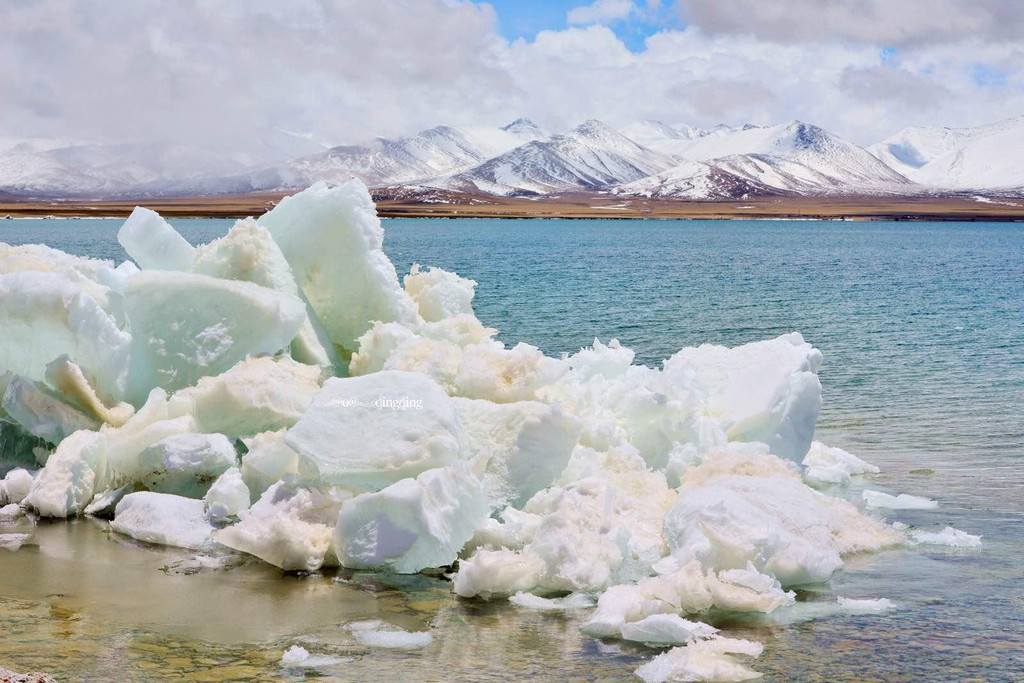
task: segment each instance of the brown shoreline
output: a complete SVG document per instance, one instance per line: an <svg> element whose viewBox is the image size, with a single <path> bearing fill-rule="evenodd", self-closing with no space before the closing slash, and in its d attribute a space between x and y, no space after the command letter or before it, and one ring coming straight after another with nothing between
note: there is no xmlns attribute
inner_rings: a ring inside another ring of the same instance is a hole
<svg viewBox="0 0 1024 683"><path fill-rule="evenodd" d="M818 219L831 220L1024 221L1024 199L991 198L989 203L965 197L781 197L746 200L696 201L615 197L601 194L571 194L534 198L508 198L450 194L445 203L390 197L376 193L378 213L383 217L486 218L551 218L748 219ZM279 192L235 196L125 199L111 200L0 198L0 217L125 217L139 204L171 217L233 218L259 215L272 208L283 195Z"/></svg>

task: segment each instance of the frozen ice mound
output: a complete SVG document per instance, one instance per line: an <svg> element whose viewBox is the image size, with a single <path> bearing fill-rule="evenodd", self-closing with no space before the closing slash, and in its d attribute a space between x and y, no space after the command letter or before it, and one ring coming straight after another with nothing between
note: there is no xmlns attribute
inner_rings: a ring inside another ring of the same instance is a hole
<svg viewBox="0 0 1024 683"><path fill-rule="evenodd" d="M727 638L699 620L710 610L796 614L793 586L828 581L850 554L902 543L972 547L981 539L956 529L912 530L865 515L852 502L825 494L878 469L848 452L812 440L821 403L820 352L795 333L731 348L709 345L681 350L657 368L634 365L634 352L612 339L554 359L526 342L507 346L472 312L475 282L437 268L414 266L402 282L382 249L383 231L365 185L356 180L332 189L321 183L284 200L263 218L238 221L224 237L194 248L155 213L136 209L118 237L138 266L79 258L40 245L0 246L0 494L5 516L33 511L48 517L113 514L112 530L141 541L204 550L229 547L287 571L316 571L326 566L403 573L450 568L454 594L465 599L506 599L523 610L591 610L581 630L592 637L624 639L670 649L636 670L643 680L744 680L758 675L740 658L758 656L760 644ZM347 629L365 647L423 648L434 637L376 623ZM867 507L933 508L932 500L865 491ZM885 601L828 602L828 613L878 613ZM281 664L308 667L317 656L293 647Z"/></svg>
<svg viewBox="0 0 1024 683"><path fill-rule="evenodd" d="M446 466L466 456L465 436L453 400L433 381L421 374L395 371L384 371L360 377L328 379L299 421L285 434L285 441L308 465L323 484L341 484L368 490L375 490L433 468Z"/></svg>

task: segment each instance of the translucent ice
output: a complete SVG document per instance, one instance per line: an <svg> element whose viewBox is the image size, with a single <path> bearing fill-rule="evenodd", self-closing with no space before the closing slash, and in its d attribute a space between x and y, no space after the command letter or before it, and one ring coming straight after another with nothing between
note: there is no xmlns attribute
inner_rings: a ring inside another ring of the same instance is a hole
<svg viewBox="0 0 1024 683"><path fill-rule="evenodd" d="M356 340L376 321L396 321L413 323L418 318L413 302L400 286L394 267L382 250L383 234L374 204L364 184L357 179L335 188L319 183L298 194L285 198L272 210L259 219L260 224L268 229L290 265L301 290L333 342L350 351L356 350Z"/></svg>
<svg viewBox="0 0 1024 683"><path fill-rule="evenodd" d="M709 638L719 630L704 623L690 621L675 614L654 614L643 619L623 625L621 633L623 639L642 643L654 646L682 645L699 638Z"/></svg>
<svg viewBox="0 0 1024 683"><path fill-rule="evenodd" d="M186 271L191 267L195 257L195 248L186 240L156 212L137 206L116 235L118 240L132 259L143 269L152 269Z"/></svg>
<svg viewBox="0 0 1024 683"><path fill-rule="evenodd" d="M116 322L89 293L62 274L42 272L17 272L0 276L0 371L9 371L33 380L44 380L47 364L65 354L79 366L90 383L105 395L117 399L124 394L127 377L131 335L119 328Z"/></svg>
<svg viewBox="0 0 1024 683"><path fill-rule="evenodd" d="M237 222L224 237L198 247L192 272L225 279L247 281L289 295L301 298L301 294L285 257L267 230L250 218ZM339 362L333 346L310 308L291 346L293 357L300 362L325 367L329 367Z"/></svg>
<svg viewBox="0 0 1024 683"><path fill-rule="evenodd" d="M129 401L139 404L155 386L174 391L193 384L204 376L221 374L250 354L274 353L288 347L305 319L305 307L298 298L247 282L223 280L201 275L155 271L143 271L129 279L125 288L125 305L133 336Z"/></svg>
<svg viewBox="0 0 1024 683"><path fill-rule="evenodd" d="M586 609L594 606L595 602L591 596L583 593L574 593L561 598L547 598L528 593L519 592L509 597L509 602L521 608L539 611L558 611Z"/></svg>
<svg viewBox="0 0 1024 683"><path fill-rule="evenodd" d="M879 508L895 510L911 510L934 509L939 504L933 500L908 494L899 494L895 496L874 490L863 490L862 495L868 508Z"/></svg>
<svg viewBox="0 0 1024 683"><path fill-rule="evenodd" d="M891 600L885 598L877 599L858 599L839 597L837 602L841 610L847 613L854 614L880 614L892 610L894 606Z"/></svg>
<svg viewBox="0 0 1024 683"><path fill-rule="evenodd" d="M455 404L466 432L471 453L486 453L488 460L484 479L492 507L496 509L509 505L519 508L534 494L552 484L565 467L580 435L582 421L558 407L532 401L498 404L482 400L456 399Z"/></svg>
<svg viewBox="0 0 1024 683"><path fill-rule="evenodd" d="M0 376L0 415L6 414L6 419L20 425L26 432L51 444L57 444L70 434L81 429L97 429L101 423L64 400L54 391L42 383L6 373Z"/></svg>

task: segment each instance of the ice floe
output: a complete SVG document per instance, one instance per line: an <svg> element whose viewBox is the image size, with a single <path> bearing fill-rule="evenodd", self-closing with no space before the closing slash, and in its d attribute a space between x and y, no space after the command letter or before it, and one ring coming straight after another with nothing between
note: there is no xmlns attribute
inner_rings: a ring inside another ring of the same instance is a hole
<svg viewBox="0 0 1024 683"><path fill-rule="evenodd" d="M194 248L157 214L137 208L117 236L134 261L122 264L76 257L38 245L0 248L0 436L1 510L53 517L112 514L111 530L144 542L217 553L246 553L289 572L334 567L400 573L448 571L454 593L462 599L498 599L536 611L590 610L581 629L588 635L672 648L636 670L643 680L744 680L757 675L742 658L759 656L760 644L728 638L701 621L711 610L778 614L780 623L801 614L877 613L891 608L886 600L838 600L801 611L792 587L828 581L851 554L902 544L976 545L980 538L951 528L935 532L888 525L844 499L826 494L878 469L852 454L813 440L821 403L820 352L796 333L731 348L711 345L682 349L657 368L634 364L634 352L613 339L553 359L526 342L507 346L473 313L474 282L438 268L414 266L402 281L382 250L383 232L366 186L356 180L334 188L321 183L282 201L262 218L238 221L224 237ZM431 632L408 632L379 621L345 627L360 646L416 649L434 641ZM935 507L929 499L864 491L867 507L899 509ZM292 646L280 665L312 668L338 660Z"/></svg>
<svg viewBox="0 0 1024 683"><path fill-rule="evenodd" d="M862 495L867 507L895 510L918 510L933 509L939 506L935 500L908 494L893 495L878 491L870 490L863 490Z"/></svg>

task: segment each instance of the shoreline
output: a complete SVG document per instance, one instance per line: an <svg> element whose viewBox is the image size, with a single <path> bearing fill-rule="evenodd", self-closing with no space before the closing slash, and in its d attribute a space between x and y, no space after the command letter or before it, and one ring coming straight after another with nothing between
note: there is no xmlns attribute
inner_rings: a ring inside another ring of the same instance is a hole
<svg viewBox="0 0 1024 683"><path fill-rule="evenodd" d="M780 197L749 200L698 201L615 197L599 194L568 194L534 198L485 197L481 195L452 196L442 201L419 201L378 195L374 198L381 218L506 218L722 220L949 221L1024 222L1024 200L1003 199L984 201L962 197ZM144 206L171 218L241 218L263 214L277 203L285 193L260 193L234 196L120 199L114 200L0 198L0 218L126 218L136 206Z"/></svg>

